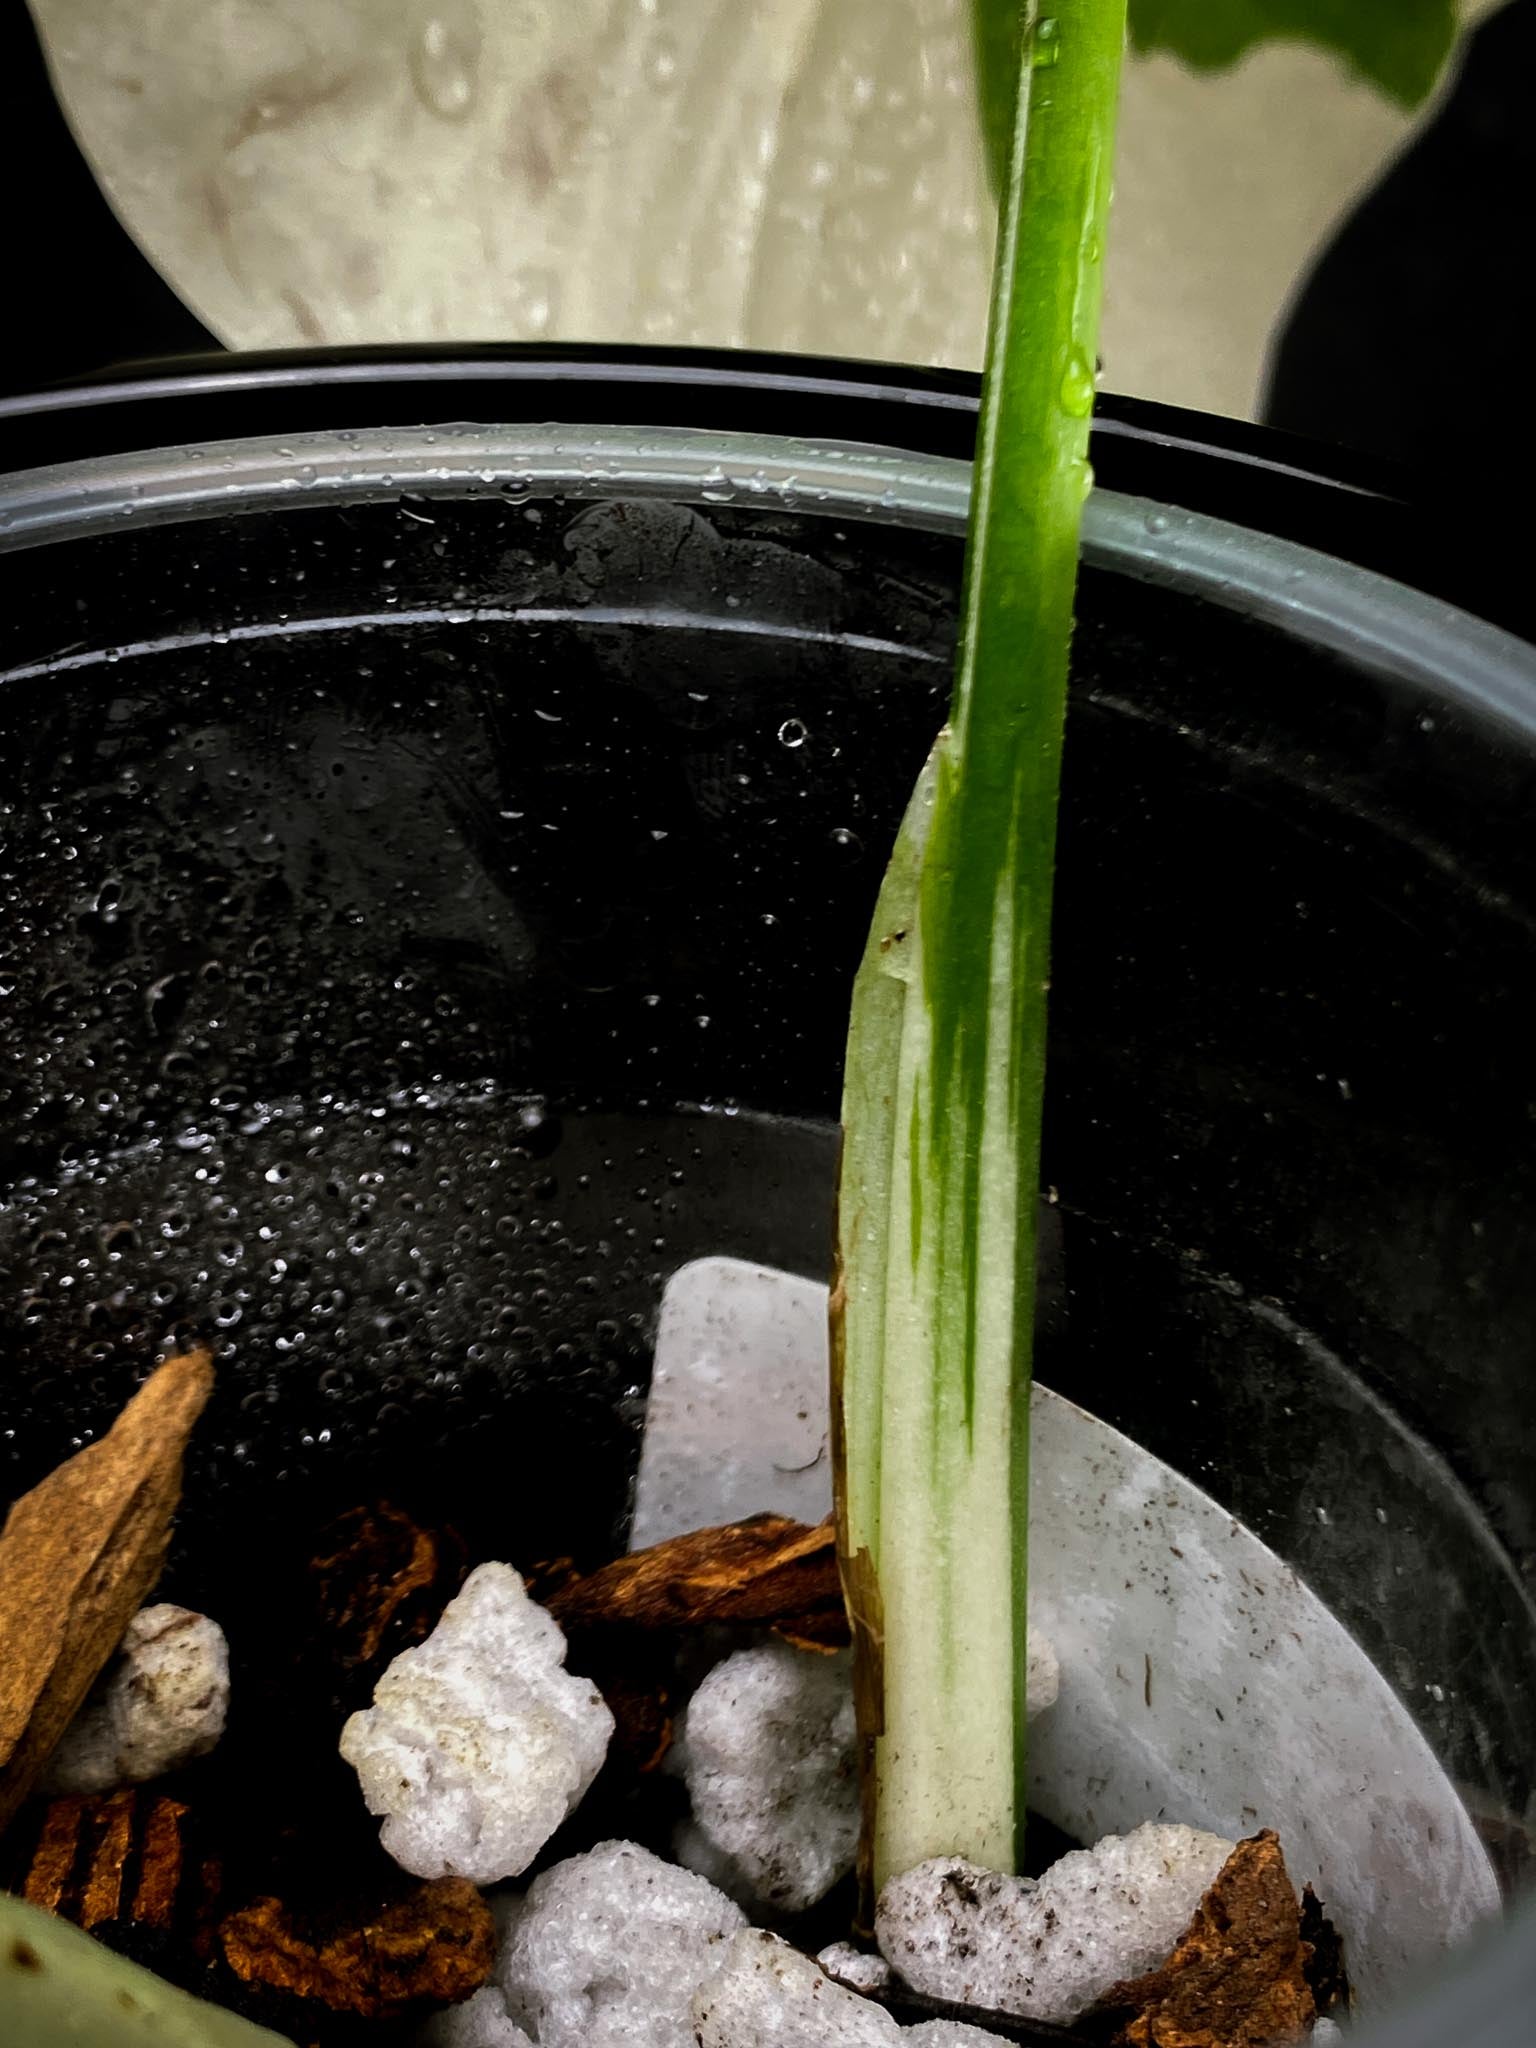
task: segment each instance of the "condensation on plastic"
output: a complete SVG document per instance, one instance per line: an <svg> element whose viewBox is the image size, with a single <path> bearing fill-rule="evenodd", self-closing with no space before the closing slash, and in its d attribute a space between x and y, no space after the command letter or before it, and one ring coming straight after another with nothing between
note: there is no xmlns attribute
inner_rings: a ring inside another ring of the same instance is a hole
<svg viewBox="0 0 1536 2048"><path fill-rule="evenodd" d="M0 486L0 551L136 524L272 510L318 497L359 502L474 493L600 500L622 495L701 504L755 504L949 534L963 533L969 504L970 465L955 459L873 447L694 429L626 429L521 424L351 431L284 440L248 439L71 463L15 474ZM1474 709L1526 732L1536 730L1536 648L1433 598L1290 542L1139 498L1099 490L1085 510L1084 552L1087 563L1180 590L1297 632L1356 661L1450 687Z"/></svg>

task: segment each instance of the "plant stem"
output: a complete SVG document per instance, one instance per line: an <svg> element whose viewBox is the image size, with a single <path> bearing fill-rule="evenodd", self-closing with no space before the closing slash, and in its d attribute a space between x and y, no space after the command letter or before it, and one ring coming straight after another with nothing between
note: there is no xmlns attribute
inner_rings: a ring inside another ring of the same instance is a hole
<svg viewBox="0 0 1536 2048"><path fill-rule="evenodd" d="M860 1667L861 1724L873 1757L866 1784L867 1866L875 1883L936 1853L961 1853L992 1868L1013 1868L1024 1819L1024 1666L1027 1577L1028 1407L1034 1307L1034 1253L1057 792L1089 427L1125 0L1054 0L1027 42L999 241L975 475L956 686L949 720L904 821L855 991L844 1102L845 1147L833 1343L841 1422L840 1539Z"/></svg>

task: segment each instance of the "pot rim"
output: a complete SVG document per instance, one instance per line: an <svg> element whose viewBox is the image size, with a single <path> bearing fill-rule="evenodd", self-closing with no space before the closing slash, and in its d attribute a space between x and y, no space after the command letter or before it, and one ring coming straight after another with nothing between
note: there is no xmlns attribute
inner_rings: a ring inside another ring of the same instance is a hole
<svg viewBox="0 0 1536 2048"><path fill-rule="evenodd" d="M457 423L413 428L363 428L285 437L264 436L87 458L14 473L0 480L0 553L146 526L317 505L483 495L519 503L538 496L594 501L621 496L663 498L704 507L732 504L963 536L968 514L971 464L957 457L851 442L729 432L711 428ZM1213 516L1097 488L1086 506L1083 551L1087 565L1183 592L1457 701L1472 716L1536 743L1536 647L1438 598L1318 550Z"/></svg>

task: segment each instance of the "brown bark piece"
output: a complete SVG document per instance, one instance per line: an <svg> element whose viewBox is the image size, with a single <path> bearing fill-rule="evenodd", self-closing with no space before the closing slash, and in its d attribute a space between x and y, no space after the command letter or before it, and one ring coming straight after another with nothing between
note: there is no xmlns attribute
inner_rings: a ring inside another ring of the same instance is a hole
<svg viewBox="0 0 1536 2048"><path fill-rule="evenodd" d="M838 1570L832 1519L812 1527L766 1513L735 1524L688 1533L619 1559L554 1591L549 1609L564 1627L616 1626L675 1631L706 1625L765 1625L797 1646L828 1651L846 1646L849 1634Z"/></svg>
<svg viewBox="0 0 1536 2048"><path fill-rule="evenodd" d="M190 1865L186 1837L190 1811L182 1802L152 1790L123 1788L108 1795L58 1797L42 1810L31 1851L23 1866L9 1866L0 1874L31 1903L90 1930L110 1921L124 1920L165 1932L181 1932L207 1914L215 1898L207 1871Z"/></svg>
<svg viewBox="0 0 1536 2048"><path fill-rule="evenodd" d="M446 1605L461 1588L468 1567L464 1547L452 1532L425 1527L386 1501L348 1511L328 1529L310 1568L314 1582L318 1640L334 1670L366 1691L394 1655L424 1639L436 1625Z"/></svg>
<svg viewBox="0 0 1536 2048"><path fill-rule="evenodd" d="M279 1899L264 1897L224 1919L220 1936L224 1958L237 1977L250 1986L318 2004L329 2011L373 2019L397 2018L411 2009L458 2003L488 1981L495 1958L495 1928L491 1910L474 1886L461 1878L444 1878L418 1885L407 1896L368 1914L344 1918L322 1930L307 1927Z"/></svg>
<svg viewBox="0 0 1536 2048"><path fill-rule="evenodd" d="M617 1642L599 1632L591 1636L576 1630L570 1638L569 1668L594 1681L615 1719L608 1757L642 1777L658 1770L671 1749L674 1732L676 1661L673 1647L660 1638L630 1637Z"/></svg>
<svg viewBox="0 0 1536 2048"><path fill-rule="evenodd" d="M37 1844L20 1888L26 1901L44 1910L65 1917L65 1899L75 1875L88 1801L78 1795L54 1799L46 1811Z"/></svg>
<svg viewBox="0 0 1536 2048"><path fill-rule="evenodd" d="M99 1838L82 1894L78 1923L88 1931L121 1916L125 1867L134 1844L135 1792L124 1787L105 1796L98 1811Z"/></svg>
<svg viewBox="0 0 1536 2048"><path fill-rule="evenodd" d="M1140 1978L1114 1986L1101 2007L1116 2019L1110 2038L1117 2048L1281 2048L1304 2037L1317 2015L1304 1970L1310 1952L1301 1935L1298 1903L1276 1834L1266 1831L1239 1843L1204 1898L1167 1963Z"/></svg>
<svg viewBox="0 0 1536 2048"><path fill-rule="evenodd" d="M1306 1962L1307 1979L1319 2016L1326 2016L1349 2008L1350 1992L1342 1938L1332 1921L1328 1919L1313 1888L1308 1884L1303 1891L1300 1926L1304 1949L1311 1950Z"/></svg>
<svg viewBox="0 0 1536 2048"><path fill-rule="evenodd" d="M131 1918L137 1923L169 1932L176 1925L178 1899L182 1884L184 1855L183 1828L188 1809L181 1803L161 1794L147 1799L140 1823L140 1869L133 1896Z"/></svg>
<svg viewBox="0 0 1536 2048"><path fill-rule="evenodd" d="M0 1829L4 1828L35 1784L49 1756L159 1576L180 1491L184 1450L213 1385L212 1358L202 1350L167 1361L143 1384L104 1438L75 1455L12 1505L0 1537Z"/></svg>

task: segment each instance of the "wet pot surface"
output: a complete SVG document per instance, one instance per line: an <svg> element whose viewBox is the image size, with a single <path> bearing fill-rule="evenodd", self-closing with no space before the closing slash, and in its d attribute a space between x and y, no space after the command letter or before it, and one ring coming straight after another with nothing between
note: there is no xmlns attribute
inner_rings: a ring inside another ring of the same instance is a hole
<svg viewBox="0 0 1536 2048"><path fill-rule="evenodd" d="M171 1589L217 1608L267 1597L260 1546L381 1492L458 1516L474 1546L507 1555L598 1554L621 1543L657 1305L668 1274L706 1252L825 1272L846 997L887 847L946 698L961 547L953 507L818 502L699 457L694 478L630 489L618 460L549 486L453 449L421 479L307 492L298 455L286 494L157 524L136 501L1 554L0 1331L6 1360L3 1493L17 1492L109 1421L151 1355L192 1336L214 1341L221 1375L189 1486ZM1363 1644L1443 1759L1506 1876L1526 1863L1536 1670L1528 1575L1536 1561L1536 1275L1521 1254L1532 1206L1535 713L1318 629L1313 616L1166 573L1163 514L1131 511L1089 557L1074 670L1054 975L1041 1377L1205 1487L1295 1566Z"/></svg>

